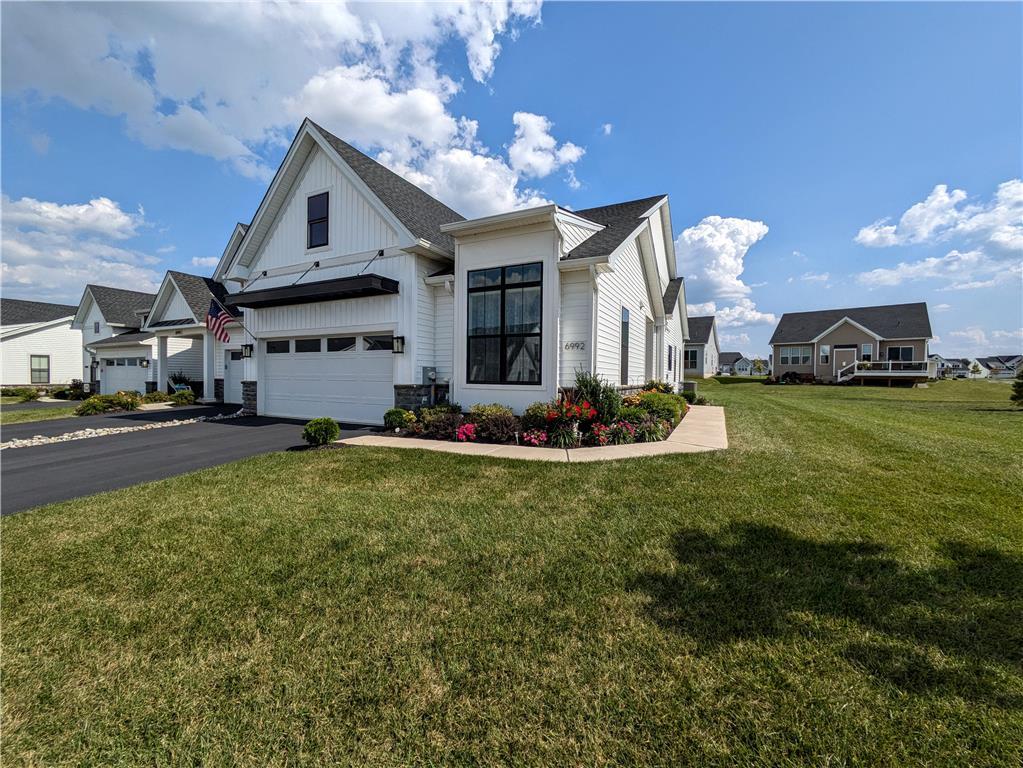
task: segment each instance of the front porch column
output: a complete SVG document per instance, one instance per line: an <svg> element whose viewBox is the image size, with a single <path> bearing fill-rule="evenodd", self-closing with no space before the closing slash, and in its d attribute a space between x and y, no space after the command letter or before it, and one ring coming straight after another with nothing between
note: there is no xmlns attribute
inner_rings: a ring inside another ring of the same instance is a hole
<svg viewBox="0 0 1023 768"><path fill-rule="evenodd" d="M215 338L210 331L206 330L203 334L202 338L203 344L203 396L200 402L209 403L216 402L215 395L215 380L216 376L215 355Z"/></svg>
<svg viewBox="0 0 1023 768"><path fill-rule="evenodd" d="M168 373L168 336L157 336L157 369L155 375L156 389L160 392L166 393Z"/></svg>

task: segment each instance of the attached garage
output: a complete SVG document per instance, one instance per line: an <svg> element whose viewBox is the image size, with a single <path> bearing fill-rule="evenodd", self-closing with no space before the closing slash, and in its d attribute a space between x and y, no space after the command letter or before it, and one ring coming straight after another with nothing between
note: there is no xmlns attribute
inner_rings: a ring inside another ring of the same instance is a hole
<svg viewBox="0 0 1023 768"><path fill-rule="evenodd" d="M145 393L150 371L148 357L127 356L113 356L107 357L107 352L100 359L100 394L113 394L119 391L136 391L140 393Z"/></svg>
<svg viewBox="0 0 1023 768"><path fill-rule="evenodd" d="M273 416L306 419L327 416L344 423L367 424L382 424L384 412L393 406L393 337L388 334L374 334L275 339L263 341L262 373L260 387L261 413Z"/></svg>

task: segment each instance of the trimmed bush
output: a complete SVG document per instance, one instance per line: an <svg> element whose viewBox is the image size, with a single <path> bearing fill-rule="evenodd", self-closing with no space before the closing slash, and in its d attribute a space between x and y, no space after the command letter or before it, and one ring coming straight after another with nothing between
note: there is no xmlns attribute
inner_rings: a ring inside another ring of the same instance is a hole
<svg viewBox="0 0 1023 768"><path fill-rule="evenodd" d="M574 401L578 403L588 402L598 412L595 421L607 425L611 424L619 418L619 413L623 405L623 399L617 387L609 383L600 376L590 373L576 370L576 377Z"/></svg>
<svg viewBox="0 0 1023 768"><path fill-rule="evenodd" d="M417 417L413 412L400 408L392 408L385 412L384 417L384 427L390 430L401 430L408 429L410 425L417 421Z"/></svg>
<svg viewBox="0 0 1023 768"><path fill-rule="evenodd" d="M496 412L481 418L473 418L470 412L470 418L476 423L476 439L484 442L505 444L514 442L516 433L522 430L520 420L509 412Z"/></svg>
<svg viewBox="0 0 1023 768"><path fill-rule="evenodd" d="M114 396L106 395L93 395L82 402L75 410L75 415L80 416L95 415L119 409L114 400Z"/></svg>
<svg viewBox="0 0 1023 768"><path fill-rule="evenodd" d="M303 439L311 446L322 446L333 442L338 439L340 432L340 427L336 421L327 417L321 417L310 420L305 426L302 435Z"/></svg>
<svg viewBox="0 0 1023 768"><path fill-rule="evenodd" d="M436 416L455 413L460 415L462 411L461 406L455 403L439 403L432 406L422 406L417 413L419 421L426 423Z"/></svg>
<svg viewBox="0 0 1023 768"><path fill-rule="evenodd" d="M29 402L38 400L40 398L41 394L39 390L32 388L22 388L19 392L18 396L21 402Z"/></svg>
<svg viewBox="0 0 1023 768"><path fill-rule="evenodd" d="M471 406L469 410L469 417L471 421L476 422L489 417L498 415L513 416L512 409L504 405L495 403L489 404L476 404Z"/></svg>
<svg viewBox="0 0 1023 768"><path fill-rule="evenodd" d="M431 439L446 440L454 440L463 421L463 415L459 412L448 412L434 415L427 420L423 420L423 436Z"/></svg>
<svg viewBox="0 0 1023 768"><path fill-rule="evenodd" d="M680 392L680 396L684 398L688 404L694 404L697 397L696 392L689 390L685 390Z"/></svg>
<svg viewBox="0 0 1023 768"><path fill-rule="evenodd" d="M148 404L170 402L172 397L162 392L156 390L142 396L142 402Z"/></svg>
<svg viewBox="0 0 1023 768"><path fill-rule="evenodd" d="M137 410L141 402L141 395L133 391L119 391L111 397L116 409L130 411Z"/></svg>
<svg viewBox="0 0 1023 768"><path fill-rule="evenodd" d="M687 407L683 397L676 395L654 392L644 392L640 394L639 407L655 418L667 421L675 426L681 419Z"/></svg>
<svg viewBox="0 0 1023 768"><path fill-rule="evenodd" d="M191 405L195 403L195 394L190 390L180 390L169 396L170 401L176 406L180 406Z"/></svg>
<svg viewBox="0 0 1023 768"><path fill-rule="evenodd" d="M638 406L626 406L621 409L619 416L619 421L627 422L633 426L635 426L642 422L648 415L646 410Z"/></svg>

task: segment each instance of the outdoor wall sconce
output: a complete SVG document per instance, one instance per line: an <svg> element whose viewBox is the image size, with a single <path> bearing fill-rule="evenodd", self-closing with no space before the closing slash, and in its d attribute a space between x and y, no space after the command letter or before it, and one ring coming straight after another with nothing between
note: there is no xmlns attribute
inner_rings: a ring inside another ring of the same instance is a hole
<svg viewBox="0 0 1023 768"><path fill-rule="evenodd" d="M139 362L140 367L145 368L151 367L150 366L150 362L147 358L142 358Z"/></svg>
<svg viewBox="0 0 1023 768"><path fill-rule="evenodd" d="M251 358L253 350L253 344L243 344L241 347L241 358Z"/></svg>
<svg viewBox="0 0 1023 768"><path fill-rule="evenodd" d="M405 336L394 336L393 339L392 353L396 354L400 354L404 353L405 349Z"/></svg>

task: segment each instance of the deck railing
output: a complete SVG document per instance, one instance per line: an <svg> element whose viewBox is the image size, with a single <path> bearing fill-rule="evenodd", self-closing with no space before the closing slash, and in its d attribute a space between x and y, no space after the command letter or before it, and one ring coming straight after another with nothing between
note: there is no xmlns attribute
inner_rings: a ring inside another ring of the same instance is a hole
<svg viewBox="0 0 1023 768"><path fill-rule="evenodd" d="M937 365L932 361L857 361L839 370L836 377L841 381L857 375L898 376L911 376L932 375L931 368Z"/></svg>

